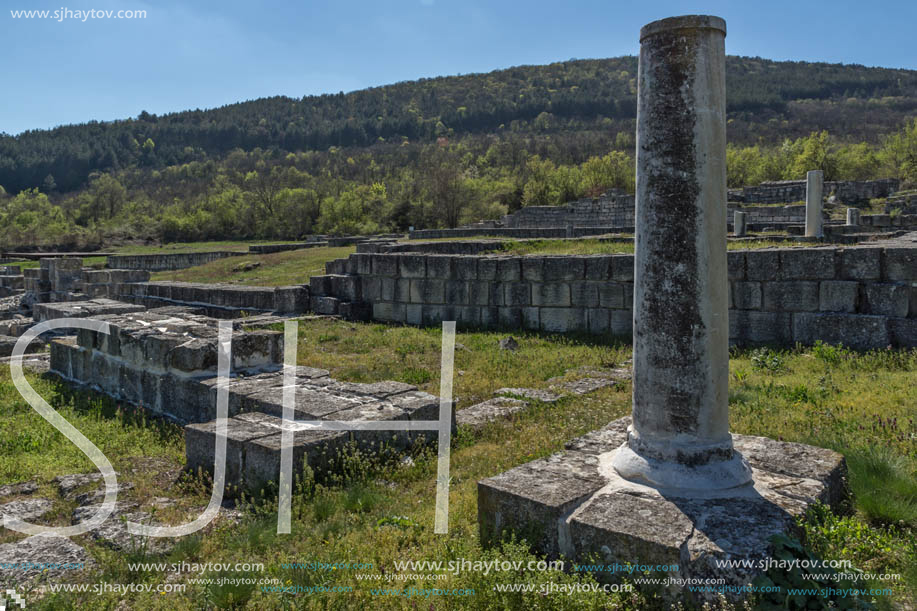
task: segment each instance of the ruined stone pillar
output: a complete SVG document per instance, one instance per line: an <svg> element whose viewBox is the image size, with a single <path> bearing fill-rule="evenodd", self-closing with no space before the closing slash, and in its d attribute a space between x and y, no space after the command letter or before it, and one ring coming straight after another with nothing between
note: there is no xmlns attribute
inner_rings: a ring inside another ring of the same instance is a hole
<svg viewBox="0 0 917 611"><path fill-rule="evenodd" d="M860 223L860 210L856 208L847 208L846 215L846 225L851 226L858 226Z"/></svg>
<svg viewBox="0 0 917 611"><path fill-rule="evenodd" d="M747 230L747 222L746 220L747 216L745 212L735 211L734 216L734 237L745 237Z"/></svg>
<svg viewBox="0 0 917 611"><path fill-rule="evenodd" d="M666 488L721 489L745 484L751 480L750 468L733 448L728 419L728 314L726 242L726 203L725 21L715 16L691 15L660 20L642 27L638 79L637 162L633 366L633 424L628 430L628 440L614 456L612 465L626 479Z"/></svg>
<svg viewBox="0 0 917 611"><path fill-rule="evenodd" d="M805 236L819 238L823 237L822 219L824 173L820 170L807 171Z"/></svg>

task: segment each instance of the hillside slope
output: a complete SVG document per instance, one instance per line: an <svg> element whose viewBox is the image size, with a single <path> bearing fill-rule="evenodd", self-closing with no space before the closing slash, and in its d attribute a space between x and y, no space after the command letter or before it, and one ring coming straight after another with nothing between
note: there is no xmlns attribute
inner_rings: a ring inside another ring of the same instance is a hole
<svg viewBox="0 0 917 611"><path fill-rule="evenodd" d="M209 110L193 110L158 116L143 113L135 119L101 123L96 122L26 132L17 136L0 135L0 184L11 194L36 186L64 194L84 186L93 171L114 171L133 167L153 169L223 156L233 150L274 149L281 151L324 151L331 147L371 147L381 144L424 143L451 136L511 133L526 135L577 132L585 144L584 155L607 153L607 140L619 132L633 132L636 103L636 57L622 57L597 60L574 60L542 66L522 66L486 73L418 80L352 92L292 99L285 97L262 98ZM846 65L770 61L758 58L727 57L729 141L736 144L775 143L825 129L845 140L875 142L881 134L898 129L917 109L917 71Z"/></svg>

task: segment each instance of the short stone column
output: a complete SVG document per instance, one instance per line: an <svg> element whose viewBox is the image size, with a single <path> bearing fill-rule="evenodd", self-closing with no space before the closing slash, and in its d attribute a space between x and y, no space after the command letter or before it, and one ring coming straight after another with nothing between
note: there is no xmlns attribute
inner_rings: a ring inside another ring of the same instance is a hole
<svg viewBox="0 0 917 611"><path fill-rule="evenodd" d="M736 211L734 213L734 237L745 237L747 232L747 222L746 220L747 216L746 212Z"/></svg>
<svg viewBox="0 0 917 611"><path fill-rule="evenodd" d="M806 209L805 236L819 238L823 237L822 216L824 176L823 171L818 170L807 171L806 184Z"/></svg>
<svg viewBox="0 0 917 611"><path fill-rule="evenodd" d="M565 228L565 237L568 238L573 238L575 237L574 226L572 223L568 223Z"/></svg>
<svg viewBox="0 0 917 611"><path fill-rule="evenodd" d="M614 456L613 466L623 478L664 488L723 489L745 484L752 478L749 466L734 450L728 420L728 293L726 247L726 201L725 22L720 17L692 15L659 20L642 27L638 82L637 161L633 365L633 420L625 445Z"/></svg>
<svg viewBox="0 0 917 611"><path fill-rule="evenodd" d="M860 226L860 210L856 208L847 208L846 213L846 226Z"/></svg>

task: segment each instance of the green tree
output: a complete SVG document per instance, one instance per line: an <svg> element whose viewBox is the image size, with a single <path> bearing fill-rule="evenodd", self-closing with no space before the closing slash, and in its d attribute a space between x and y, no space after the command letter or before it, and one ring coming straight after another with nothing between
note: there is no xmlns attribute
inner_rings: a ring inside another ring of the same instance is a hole
<svg viewBox="0 0 917 611"><path fill-rule="evenodd" d="M127 199L127 189L115 178L109 174L99 174L91 181L89 191L93 219L114 218L121 210Z"/></svg>
<svg viewBox="0 0 917 611"><path fill-rule="evenodd" d="M917 117L904 126L902 130L888 135L883 138L882 146L877 155L880 164L884 172L891 176L911 185L917 184Z"/></svg>
<svg viewBox="0 0 917 611"><path fill-rule="evenodd" d="M41 191L48 194L57 190L57 186L56 182L54 178L50 173L43 179Z"/></svg>
<svg viewBox="0 0 917 611"><path fill-rule="evenodd" d="M793 148L795 155L789 170L789 174L784 178L791 179L805 178L807 172L813 170L823 170L825 180L836 180L836 173L837 165L836 160L830 149L830 141L828 132L824 130L820 132L813 132L807 137L798 139L794 144Z"/></svg>
<svg viewBox="0 0 917 611"><path fill-rule="evenodd" d="M625 153L621 151L613 151L602 157L592 157L582 164L583 188L587 196L594 197L612 188L624 190L630 193L634 193L635 171L634 161Z"/></svg>

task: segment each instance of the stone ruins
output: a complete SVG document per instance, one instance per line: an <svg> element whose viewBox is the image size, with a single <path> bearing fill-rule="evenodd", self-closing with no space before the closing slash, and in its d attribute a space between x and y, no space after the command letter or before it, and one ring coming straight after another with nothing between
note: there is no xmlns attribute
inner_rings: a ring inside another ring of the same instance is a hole
<svg viewBox="0 0 917 611"><path fill-rule="evenodd" d="M679 564L678 578L724 577L732 586L748 583L755 571L717 566L719 559L758 559L767 556L769 536L792 529L794 519L816 500L836 507L845 496L843 457L829 450L728 432L728 353L729 345L843 343L855 349L917 346L917 230L917 196L897 192L897 181L825 183L821 171L810 171L806 179L727 191L725 176L725 22L717 17L687 16L650 23L640 33L637 195L615 193L562 206L525 208L495 223L461 229L413 231L407 242L401 236L315 237L304 243L251 246L250 253L356 244L356 254L330 262L306 284L272 288L150 280L150 272L181 269L241 254L233 251L108 256L106 268L86 268L80 258L47 257L36 268L14 261L0 267L0 357L9 357L18 338L38 323L64 318L91 318L108 324L109 333L88 330L44 337L50 353L29 360L74 385L117 398L184 426L187 470L212 472L216 445L218 322L230 319L234 327L227 441L227 492L260 492L279 480L283 406L283 335L265 327L307 315L422 326L456 320L458 327L610 335L634 339L633 374L625 368L543 390L502 388L489 400L453 415L458 425L473 428L526 407L528 399L550 404L562 393L583 394L633 376L633 415L568 443L564 451L478 482L481 541L494 542L510 531L523 534L542 554L582 561ZM391 381L365 385L334 379L323 369L296 367L296 420L426 421L439 419L440 400L410 385ZM341 448L352 445L372 450L385 442L397 451L436 440L432 431L297 430L294 435L294 471L308 463L319 477L335 469ZM630 241L621 232L635 232L635 255L515 256L500 254L503 240L424 242L415 238L488 236L572 240L605 233L598 240ZM750 232L780 230L768 239L807 243L803 248L726 249L727 240L756 240ZM862 214L858 207L847 208L845 221L826 214L828 206L856 206L875 197L888 197L885 214ZM32 538L0 547L0 558L28 557L30 546L48 545ZM48 510L41 502L17 508L22 517ZM61 554L77 557L82 550L60 543ZM29 352L44 350L42 341L34 341ZM68 478L57 483L69 495Z"/></svg>
<svg viewBox="0 0 917 611"><path fill-rule="evenodd" d="M677 567L666 576L684 579L721 578L736 589L748 583L757 571L720 565L721 560L756 560L769 557L770 536L794 529L794 520L817 500L835 506L844 498L845 459L833 451L728 433L728 292L723 195L725 188L725 21L714 16L686 16L655 21L641 29L638 100L637 223L634 299L633 415L568 444L566 452L540 459L479 482L479 523L482 542L499 541L506 530L533 536L539 552L581 563L653 564ZM614 582L615 574L599 572L597 579Z"/></svg>

